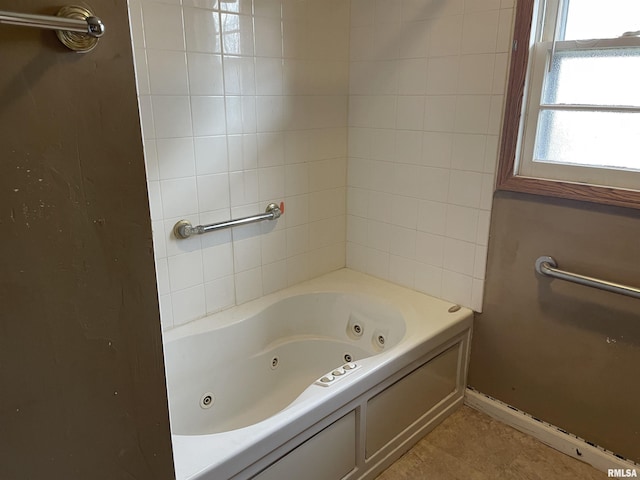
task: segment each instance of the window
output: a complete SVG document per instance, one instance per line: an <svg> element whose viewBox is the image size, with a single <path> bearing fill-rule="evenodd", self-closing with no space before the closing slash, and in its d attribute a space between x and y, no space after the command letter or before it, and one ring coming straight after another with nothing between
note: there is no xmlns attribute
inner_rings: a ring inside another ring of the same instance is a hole
<svg viewBox="0 0 640 480"><path fill-rule="evenodd" d="M515 34L498 178L498 188L616 204L640 208L640 30L640 0L541 0L537 2L530 0L518 2Z"/></svg>

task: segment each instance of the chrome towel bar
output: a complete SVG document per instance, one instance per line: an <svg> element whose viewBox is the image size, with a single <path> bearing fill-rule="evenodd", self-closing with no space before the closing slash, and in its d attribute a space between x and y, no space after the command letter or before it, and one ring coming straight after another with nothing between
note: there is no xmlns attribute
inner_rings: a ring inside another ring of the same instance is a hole
<svg viewBox="0 0 640 480"><path fill-rule="evenodd" d="M582 285L607 291L640 299L640 289L595 278L565 271L557 268L557 263L552 257L546 256L540 256L535 263L535 269L540 274Z"/></svg>
<svg viewBox="0 0 640 480"><path fill-rule="evenodd" d="M14 25L56 30L58 37L63 44L74 51L86 52L94 48L98 40L105 32L105 27L100 18L96 17L87 7L71 5L62 7L56 16L46 15L25 14L6 11L0 11L0 23Z"/></svg>
<svg viewBox="0 0 640 480"><path fill-rule="evenodd" d="M284 212L284 204L282 201L279 205L272 203L268 205L264 213L207 225L199 225L194 227L188 220L179 220L174 226L173 231L177 239L185 239L195 234L201 234L209 232L266 220L274 220L279 218Z"/></svg>

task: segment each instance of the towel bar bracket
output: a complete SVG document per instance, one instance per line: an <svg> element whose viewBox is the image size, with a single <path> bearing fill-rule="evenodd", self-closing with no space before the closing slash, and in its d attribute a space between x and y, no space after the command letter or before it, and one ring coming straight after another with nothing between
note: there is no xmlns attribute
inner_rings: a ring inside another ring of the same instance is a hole
<svg viewBox="0 0 640 480"><path fill-rule="evenodd" d="M105 27L100 18L96 17L91 10L83 6L73 5L61 7L56 16L27 14L4 11L0 11L0 24L6 24L56 30L59 39L67 48L80 53L90 52L97 44L98 40L105 32Z"/></svg>

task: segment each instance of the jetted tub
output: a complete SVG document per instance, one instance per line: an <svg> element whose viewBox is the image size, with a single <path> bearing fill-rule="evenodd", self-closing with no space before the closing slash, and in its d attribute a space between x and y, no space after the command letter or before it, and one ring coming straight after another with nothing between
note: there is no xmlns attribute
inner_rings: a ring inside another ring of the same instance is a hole
<svg viewBox="0 0 640 480"><path fill-rule="evenodd" d="M373 478L383 470L463 402L472 318L469 310L348 269L343 269L171 330L165 334L165 355L176 475L178 479L294 479L317 480Z"/></svg>

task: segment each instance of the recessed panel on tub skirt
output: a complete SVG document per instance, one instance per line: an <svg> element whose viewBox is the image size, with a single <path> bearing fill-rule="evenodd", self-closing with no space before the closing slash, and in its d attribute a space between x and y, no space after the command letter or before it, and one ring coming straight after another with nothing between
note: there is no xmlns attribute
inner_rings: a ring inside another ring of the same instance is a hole
<svg viewBox="0 0 640 480"><path fill-rule="evenodd" d="M356 413L352 411L324 429L296 448L253 478L257 480L279 480L292 479L317 480L340 479L356 467L355 445L356 441Z"/></svg>
<svg viewBox="0 0 640 480"><path fill-rule="evenodd" d="M460 343L457 343L376 395L368 401L366 411L366 458L370 457L445 398L456 391Z"/></svg>

